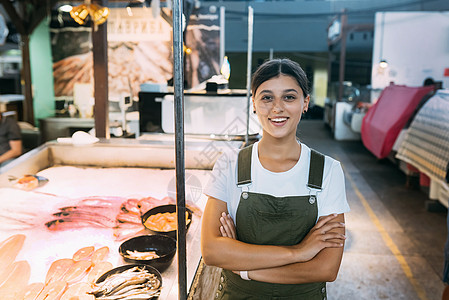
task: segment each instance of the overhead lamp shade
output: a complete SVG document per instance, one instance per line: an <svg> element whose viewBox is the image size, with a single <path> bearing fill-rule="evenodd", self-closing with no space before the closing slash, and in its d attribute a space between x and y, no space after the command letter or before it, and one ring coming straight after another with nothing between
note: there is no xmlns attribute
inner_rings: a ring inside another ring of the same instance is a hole
<svg viewBox="0 0 449 300"><path fill-rule="evenodd" d="M79 24L82 25L85 23L85 20L89 14L89 10L87 6L85 4L81 4L81 5L74 7L70 12L71 17Z"/></svg>
<svg viewBox="0 0 449 300"><path fill-rule="evenodd" d="M57 9L60 11L65 12L69 12L73 9L72 5L66 4L62 5Z"/></svg>
<svg viewBox="0 0 449 300"><path fill-rule="evenodd" d="M388 62L384 59L382 59L379 64L380 67L385 69L386 68L388 67Z"/></svg>
<svg viewBox="0 0 449 300"><path fill-rule="evenodd" d="M183 51L188 55L192 53L192 49L188 47L187 48L184 44L183 49Z"/></svg>
<svg viewBox="0 0 449 300"><path fill-rule="evenodd" d="M90 4L90 11L92 20L96 25L100 25L104 23L109 15L110 11L107 7L102 7L94 4Z"/></svg>

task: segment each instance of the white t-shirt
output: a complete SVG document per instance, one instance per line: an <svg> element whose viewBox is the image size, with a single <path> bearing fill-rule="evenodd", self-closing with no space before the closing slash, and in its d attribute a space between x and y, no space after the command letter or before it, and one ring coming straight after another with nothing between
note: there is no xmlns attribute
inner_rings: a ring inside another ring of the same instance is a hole
<svg viewBox="0 0 449 300"><path fill-rule="evenodd" d="M272 172L264 168L261 164L258 157L258 141L253 146L252 152L251 167L251 177L252 183L243 188L245 190L252 192L271 195L276 197L295 196L304 196L310 194L310 189L307 187L311 152L309 147L301 143L301 153L300 158L293 168L284 172ZM226 202L228 211L234 221L242 192L242 186L237 186L237 166L238 151L225 151L215 164L209 181L205 188L204 194ZM344 175L340 163L332 158L325 156L322 191L312 190L317 197L318 213L318 217L328 215L334 213L338 214L348 212L350 209L346 197Z"/></svg>

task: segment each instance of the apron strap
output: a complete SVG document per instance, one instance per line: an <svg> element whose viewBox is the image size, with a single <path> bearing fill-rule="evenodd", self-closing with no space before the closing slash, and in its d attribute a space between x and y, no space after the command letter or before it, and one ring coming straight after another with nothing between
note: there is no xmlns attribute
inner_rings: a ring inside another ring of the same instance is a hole
<svg viewBox="0 0 449 300"><path fill-rule="evenodd" d="M312 149L311 150L310 164L309 171L309 177L307 186L310 188L322 190L322 183L324 167L324 155Z"/></svg>
<svg viewBox="0 0 449 300"><path fill-rule="evenodd" d="M311 150L311 154L309 172L309 177L307 187L317 189L322 189L322 183L324 167L324 155L312 149ZM251 145L240 150L238 156L238 174L237 184L238 186L248 184L252 182L251 177L251 167L252 145Z"/></svg>
<svg viewBox="0 0 449 300"><path fill-rule="evenodd" d="M252 148L253 144L249 146L244 148L239 151L238 158L238 175L237 184L238 186L242 185L249 184L252 182L251 177L251 166Z"/></svg>

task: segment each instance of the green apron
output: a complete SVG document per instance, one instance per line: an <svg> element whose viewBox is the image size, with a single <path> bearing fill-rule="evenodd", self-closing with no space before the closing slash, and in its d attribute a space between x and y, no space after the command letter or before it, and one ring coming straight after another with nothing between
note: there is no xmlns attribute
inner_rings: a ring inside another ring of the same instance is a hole
<svg viewBox="0 0 449 300"><path fill-rule="evenodd" d="M236 229L237 239L246 243L264 245L296 245L305 237L316 222L318 212L316 194L321 189L324 165L324 156L312 149L309 171L309 181L307 185L310 191L309 195L299 196L276 197L269 195L249 192L248 186L251 182L251 165L252 145L241 150L238 157L238 186L243 188L236 214ZM326 300L326 282L321 282L302 284L278 284L268 283L252 280L248 281L228 270L223 270L220 279L219 285L215 294L215 299L234 300L246 299L263 300L267 299L292 300Z"/></svg>

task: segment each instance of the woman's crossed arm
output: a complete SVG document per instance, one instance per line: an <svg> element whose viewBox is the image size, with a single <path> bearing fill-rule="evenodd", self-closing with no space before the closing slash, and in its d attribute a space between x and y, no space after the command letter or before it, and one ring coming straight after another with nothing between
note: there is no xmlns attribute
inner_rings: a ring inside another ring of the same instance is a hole
<svg viewBox="0 0 449 300"><path fill-rule="evenodd" d="M250 271L250 278L261 281L276 283L299 283L323 281L330 281L334 280L338 272L343 251L344 239L344 215L332 215L321 218L301 243L293 246L275 246L246 244L235 239L235 231L232 220L228 219L226 203L220 200L210 197L203 215L201 242L202 255L206 264L220 267L225 269L237 271L244 270Z"/></svg>

